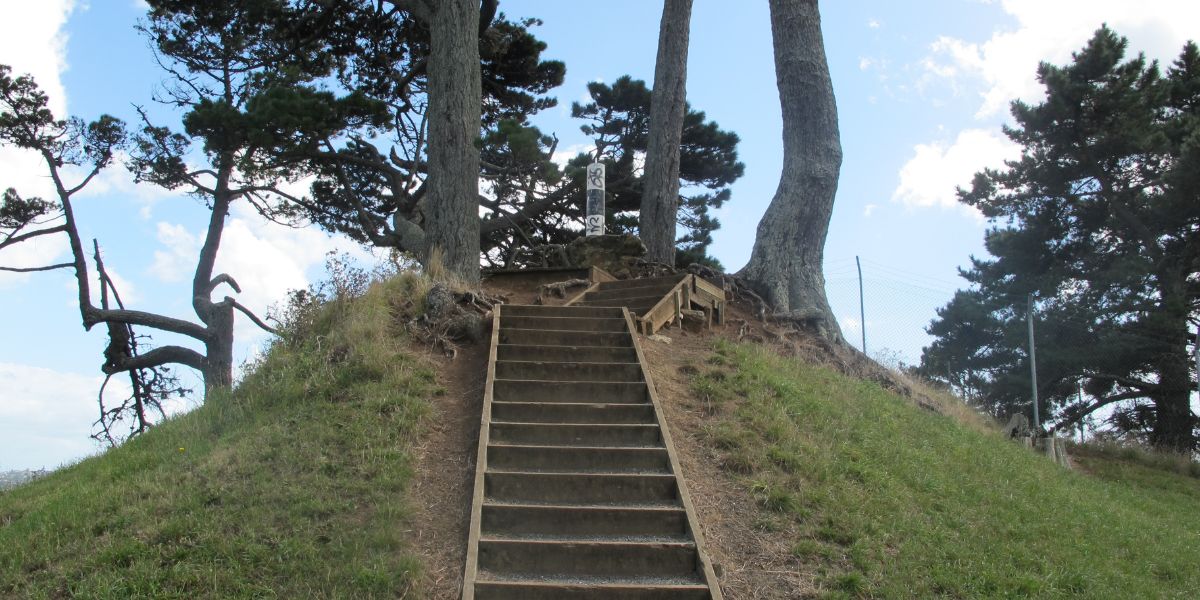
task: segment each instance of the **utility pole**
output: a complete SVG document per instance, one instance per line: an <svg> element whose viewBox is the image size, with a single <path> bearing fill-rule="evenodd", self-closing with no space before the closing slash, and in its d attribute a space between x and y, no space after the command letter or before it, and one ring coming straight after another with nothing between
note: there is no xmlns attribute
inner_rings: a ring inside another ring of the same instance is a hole
<svg viewBox="0 0 1200 600"><path fill-rule="evenodd" d="M864 293L861 263L859 258L856 254L856 262L858 273L858 279L860 294L860 328L862 335L862 351L865 356L866 352L865 310L864 303Z"/></svg>
<svg viewBox="0 0 1200 600"><path fill-rule="evenodd" d="M605 164L597 162L588 165L586 172L586 207L585 228L587 237L604 235L605 231Z"/></svg>
<svg viewBox="0 0 1200 600"><path fill-rule="evenodd" d="M1085 423L1084 418L1080 418L1078 421L1080 444L1084 443L1085 429ZM1077 402L1081 407L1083 404L1083 381L1081 377L1077 382L1078 388L1078 393Z"/></svg>
<svg viewBox="0 0 1200 600"><path fill-rule="evenodd" d="M1029 353L1031 373L1031 384L1033 407L1033 420L1035 437L1041 433L1040 419L1038 403L1037 377L1036 362L1036 351L1034 337L1034 324L1033 320L1034 308L1033 294L1031 292L1028 296L1028 307L1027 312L1028 334Z"/></svg>

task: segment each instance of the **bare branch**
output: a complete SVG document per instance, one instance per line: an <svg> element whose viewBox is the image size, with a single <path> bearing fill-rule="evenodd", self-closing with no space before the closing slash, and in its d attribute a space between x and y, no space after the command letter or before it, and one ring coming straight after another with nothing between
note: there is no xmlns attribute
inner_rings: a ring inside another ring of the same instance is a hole
<svg viewBox="0 0 1200 600"><path fill-rule="evenodd" d="M92 308L87 314L86 326L90 327L98 323L119 322L134 325L143 326L184 335L200 341L207 341L211 338L211 334L206 327L184 320L136 310L105 310Z"/></svg>
<svg viewBox="0 0 1200 600"><path fill-rule="evenodd" d="M1050 429L1050 434L1068 429L1083 418L1108 405L1126 400L1146 397L1145 392L1131 391L1099 399L1088 405L1074 405L1064 410L1065 418Z"/></svg>
<svg viewBox="0 0 1200 600"><path fill-rule="evenodd" d="M54 227L30 232L18 235L11 235L0 242L0 249L15 244L40 236L63 232L67 231L67 225L60 225Z"/></svg>
<svg viewBox="0 0 1200 600"><path fill-rule="evenodd" d="M99 173L105 166L102 162L97 162L89 173L79 184L67 191L67 195L73 195L86 187Z"/></svg>
<svg viewBox="0 0 1200 600"><path fill-rule="evenodd" d="M130 370L151 368L171 364L181 364L203 372L206 360L204 356L194 350L179 346L163 346L131 358L126 359L115 365L105 365L102 369L104 373L109 375Z"/></svg>
<svg viewBox="0 0 1200 600"><path fill-rule="evenodd" d="M397 9L404 11L423 21L428 22L432 17L432 10L427 0L390 0L390 4Z"/></svg>
<svg viewBox="0 0 1200 600"><path fill-rule="evenodd" d="M236 309L240 311L244 314L254 323L262 329L274 335L279 335L279 331L266 324L250 310L230 297L226 297L225 301L231 304Z"/></svg>
<svg viewBox="0 0 1200 600"><path fill-rule="evenodd" d="M209 285L208 293L212 293L222 282L228 285L236 292L239 293L243 292L239 285L233 277L226 273L221 273L212 279Z"/></svg>
<svg viewBox="0 0 1200 600"><path fill-rule="evenodd" d="M24 268L18 267L8 267L0 266L0 271L20 273L47 271L64 268L71 268L76 265L72 262L70 263L62 263L39 267L28 267Z"/></svg>

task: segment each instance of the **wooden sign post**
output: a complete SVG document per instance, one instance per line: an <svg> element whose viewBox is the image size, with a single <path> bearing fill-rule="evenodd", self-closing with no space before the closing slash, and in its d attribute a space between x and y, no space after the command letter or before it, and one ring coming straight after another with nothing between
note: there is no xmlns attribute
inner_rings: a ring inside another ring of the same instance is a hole
<svg viewBox="0 0 1200 600"><path fill-rule="evenodd" d="M593 163L587 166L586 179L586 206L585 229L587 237L604 235L605 231L605 165L601 163Z"/></svg>

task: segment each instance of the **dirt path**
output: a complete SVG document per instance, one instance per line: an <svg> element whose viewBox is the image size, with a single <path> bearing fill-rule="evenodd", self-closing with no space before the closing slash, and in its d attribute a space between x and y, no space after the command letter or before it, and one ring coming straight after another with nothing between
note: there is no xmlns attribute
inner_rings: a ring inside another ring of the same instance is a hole
<svg viewBox="0 0 1200 600"><path fill-rule="evenodd" d="M453 361L440 357L432 358L438 371L438 381L447 391L436 398L427 436L417 450L414 485L409 495L417 504L412 525L415 548L423 558L424 570L422 580L423 600L460 598L470 512L470 503L487 360L488 344L482 343L462 347Z"/></svg>

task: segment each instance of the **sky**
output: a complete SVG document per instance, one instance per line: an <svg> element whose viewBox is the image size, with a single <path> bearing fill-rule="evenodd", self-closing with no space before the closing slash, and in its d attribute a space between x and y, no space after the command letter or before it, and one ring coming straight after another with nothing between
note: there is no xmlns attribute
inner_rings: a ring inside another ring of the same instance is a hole
<svg viewBox="0 0 1200 600"><path fill-rule="evenodd" d="M1187 39L1200 37L1200 3L1190 0L920 0L845 0L821 3L823 31L838 107L844 159L826 250L825 272L830 300L846 338L859 345L865 324L867 352L887 362L915 363L929 338L922 330L963 283L956 273L973 256L983 256L984 219L955 200L955 186L966 185L975 172L1016 156L1018 150L1000 133L1013 98L1037 102L1043 95L1033 75L1039 61L1065 64L1103 22L1130 39L1130 47L1164 63L1173 59ZM98 452L91 439L105 332L82 330L70 271L29 274L0 273L0 469L52 468ZM722 224L710 252L732 271L749 258L756 226L774 192L782 162L781 126L766 2L694 0L686 93L692 106L740 137L739 154L747 169L725 207L715 212ZM178 123L179 115L152 102L163 77L135 26L147 8L138 0L41 0L0 3L0 62L33 76L49 95L54 113L93 119L106 112L135 123L135 105L145 106L160 124ZM134 182L122 168L112 168L91 185L77 207L84 239L98 239L119 288L129 306L192 319L187 287L207 212L194 199ZM533 119L543 131L559 136L561 150L583 149L588 141L568 114L571 102L586 101L586 83L629 75L652 83L661 3L631 0L592 3L539 0L501 0L500 9L512 18L540 17L535 34L549 45L545 56L566 62L565 84L552 92L560 102ZM369 262L371 254L347 239L273 225L235 204L217 264L243 284L239 301L261 314L287 294L322 278L326 252L340 251ZM0 147L0 187L14 187L24 195L51 196L44 169L33 156ZM31 266L59 262L68 255L64 240L43 238L39 243L0 251L0 265ZM236 329L238 360L252 356L267 337L242 318ZM860 316L856 256L863 267L865 321ZM192 397L170 405L172 414L197 405Z"/></svg>

